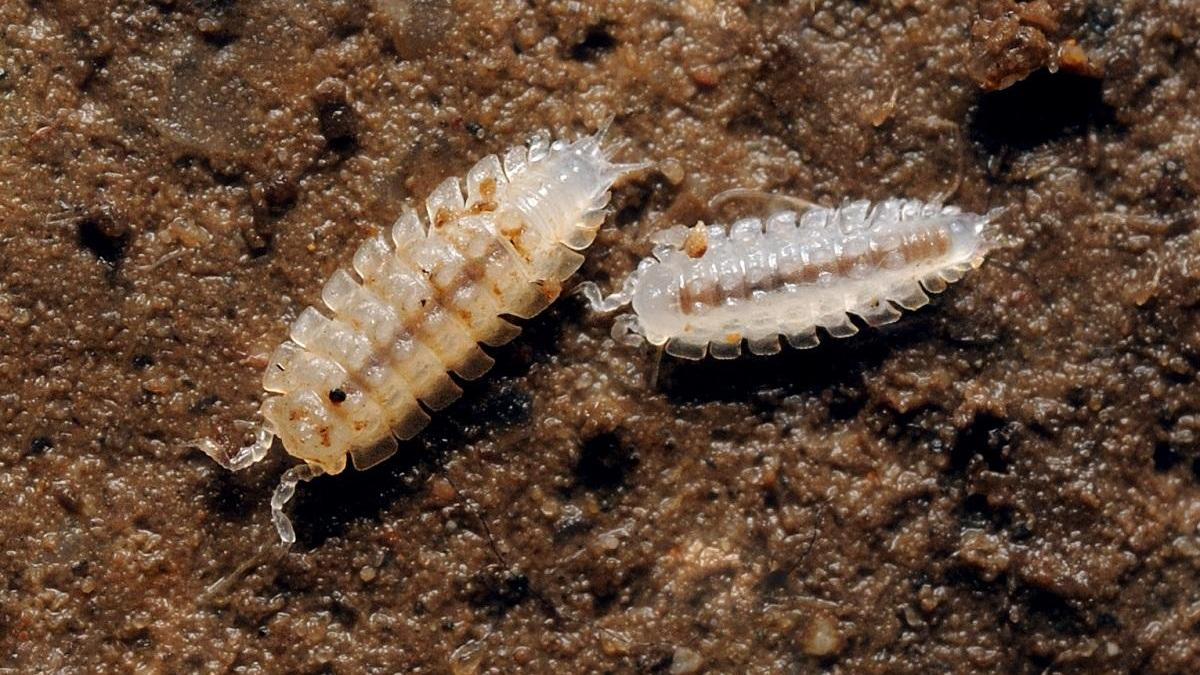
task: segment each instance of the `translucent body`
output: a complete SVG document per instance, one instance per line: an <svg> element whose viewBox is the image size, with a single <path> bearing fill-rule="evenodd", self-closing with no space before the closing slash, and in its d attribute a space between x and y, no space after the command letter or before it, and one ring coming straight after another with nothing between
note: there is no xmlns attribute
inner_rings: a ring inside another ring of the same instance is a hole
<svg viewBox="0 0 1200 675"><path fill-rule="evenodd" d="M423 216L407 210L390 230L368 240L355 253L351 269L338 270L322 289L323 308L306 308L291 326L290 337L273 353L264 375L263 427L256 442L229 459L209 443L200 446L225 466L238 470L262 458L277 435L288 453L305 461L316 473L338 473L344 469L348 452L359 469L378 463L397 450L396 439L410 439L427 425L430 412L446 407L462 394L450 373L467 380L482 376L494 362L478 345L499 346L513 339L520 330L503 317L531 318L559 296L562 282L584 262L580 251L591 244L602 221L613 181L640 166L611 164L598 135L570 143L540 139L477 162L463 181L446 179L427 199Z"/></svg>
<svg viewBox="0 0 1200 675"><path fill-rule="evenodd" d="M736 221L727 232L722 226L671 229L659 236L655 256L644 261L619 294L597 304L608 311L629 301L634 315L619 318L613 334L631 331L655 345L665 345L668 353L685 358L734 358L740 354L743 340L754 354L769 354L780 350L779 334L797 348L817 345L816 327L821 327L834 337L846 337L858 331L846 314L856 314L871 326L897 321L900 308L913 310L929 302L926 292L938 292L981 263L992 244L990 226L993 215L966 214L957 208L894 198L874 205L860 200L835 209L816 207L803 212L781 211L763 220L755 218Z"/></svg>

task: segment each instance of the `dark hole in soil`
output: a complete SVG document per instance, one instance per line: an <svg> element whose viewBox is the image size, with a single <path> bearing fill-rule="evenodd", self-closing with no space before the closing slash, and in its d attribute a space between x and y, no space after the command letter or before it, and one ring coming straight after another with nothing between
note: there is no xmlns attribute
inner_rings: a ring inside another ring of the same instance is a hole
<svg viewBox="0 0 1200 675"><path fill-rule="evenodd" d="M128 241L128 231L104 217L83 219L77 226L77 234L80 245L86 249L107 265L114 268L118 266L124 256Z"/></svg>
<svg viewBox="0 0 1200 675"><path fill-rule="evenodd" d="M262 192L267 214L271 217L278 218L287 213L295 204L298 198L298 186L293 180L286 176L273 176L262 187Z"/></svg>
<svg viewBox="0 0 1200 675"><path fill-rule="evenodd" d="M591 61L614 49L616 41L605 25L599 25L589 28L583 41L575 45L571 51L571 58L578 61Z"/></svg>
<svg viewBox="0 0 1200 675"><path fill-rule="evenodd" d="M603 433L585 441L575 472L579 484L587 488L597 490L618 488L631 470L636 466L638 459L635 453L623 446L616 434L610 433Z"/></svg>
<svg viewBox="0 0 1200 675"><path fill-rule="evenodd" d="M253 258L259 258L266 255L272 251L274 240L273 226L266 218L255 217L249 226L243 227L241 232L248 251Z"/></svg>
<svg viewBox="0 0 1200 675"><path fill-rule="evenodd" d="M1082 133L1089 129L1112 125L1115 121L1114 109L1103 101L1101 80L1063 72L1053 73L1043 70L1004 90L983 94L970 124L971 137L993 155L1004 149L1028 150L1055 139Z"/></svg>
<svg viewBox="0 0 1200 675"><path fill-rule="evenodd" d="M664 673L668 671L673 661L673 654L667 647L659 645L653 645L647 648L646 652L637 656L636 661L638 673Z"/></svg>
<svg viewBox="0 0 1200 675"><path fill-rule="evenodd" d="M960 519L964 527L971 528L983 528L989 525L997 531L1009 528L1012 523L1012 513L1011 508L1004 506L992 506L989 502L986 494L972 493L963 500Z"/></svg>
<svg viewBox="0 0 1200 675"><path fill-rule="evenodd" d="M502 616L532 595L529 578L523 574L491 564L486 570L476 575L473 580L473 591L470 596L470 601L477 607L486 608L496 617Z"/></svg>
<svg viewBox="0 0 1200 675"><path fill-rule="evenodd" d="M1154 466L1156 471L1163 472L1169 471L1178 465L1183 459L1180 454L1176 452L1166 443L1160 443L1156 445L1154 452Z"/></svg>
<svg viewBox="0 0 1200 675"><path fill-rule="evenodd" d="M1023 601L1028 610L1030 616L1035 622L1039 619L1043 621L1053 630L1058 633L1068 635L1078 635L1082 633L1085 623L1079 611L1064 598L1058 594L1048 590L1034 588L1024 594Z"/></svg>
<svg viewBox="0 0 1200 675"><path fill-rule="evenodd" d="M358 120L357 115L351 106L344 101L337 100L320 104L317 111L319 127L330 149L340 154L351 154L358 149Z"/></svg>
<svg viewBox="0 0 1200 675"><path fill-rule="evenodd" d="M351 629L358 623L359 617L359 610L347 603L339 591L332 596L328 605L329 612L332 619L346 628Z"/></svg>
<svg viewBox="0 0 1200 675"><path fill-rule="evenodd" d="M950 459L950 470L959 474L968 469L973 457L980 456L986 463L988 470L1005 474L1008 470L1007 447L1010 435L1006 432L1006 421L988 413L980 413L975 416L971 423L958 437L951 450Z"/></svg>
<svg viewBox="0 0 1200 675"><path fill-rule="evenodd" d="M35 438L31 441L27 455L37 455L42 454L53 448L53 443L48 437L40 436Z"/></svg>
<svg viewBox="0 0 1200 675"><path fill-rule="evenodd" d="M236 0L202 0L198 5L201 17L206 21L198 26L198 30L205 42L219 49L232 43L239 37L237 32L238 20L236 13Z"/></svg>

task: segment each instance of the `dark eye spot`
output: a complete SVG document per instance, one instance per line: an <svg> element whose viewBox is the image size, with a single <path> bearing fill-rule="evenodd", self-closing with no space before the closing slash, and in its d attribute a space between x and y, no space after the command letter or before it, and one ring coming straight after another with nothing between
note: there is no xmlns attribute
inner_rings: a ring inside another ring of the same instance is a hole
<svg viewBox="0 0 1200 675"><path fill-rule="evenodd" d="M335 404L339 404L343 402L347 399L347 395L345 391L339 388L331 389L328 394L329 400Z"/></svg>

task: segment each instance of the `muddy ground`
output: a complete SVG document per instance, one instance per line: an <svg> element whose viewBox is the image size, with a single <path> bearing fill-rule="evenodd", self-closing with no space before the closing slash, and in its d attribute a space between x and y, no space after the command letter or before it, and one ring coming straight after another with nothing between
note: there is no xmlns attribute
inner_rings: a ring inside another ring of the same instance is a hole
<svg viewBox="0 0 1200 675"><path fill-rule="evenodd" d="M0 664L19 671L564 672L1195 672L1200 666L1200 232L1196 225L1200 178L1200 6L1190 2L874 0L864 2L283 0L7 0L0 5L0 530ZM274 540L266 500L289 462L283 454L233 475L186 444L197 437L239 442L257 407L262 358L357 244L446 177L545 128L569 138L592 131L609 115L630 159L654 159L659 168L615 191L613 214L578 277L612 288L649 250L648 235L667 226L733 217L706 205L713 194L739 185L836 203L847 197L943 197L970 210L1008 209L999 222L1009 245L931 305L882 330L775 357L693 364L664 359L654 382L655 353L613 344L604 318L570 296L527 324L493 372L388 464L303 485L294 506L300 542L287 557L268 555L227 588L205 591Z"/></svg>

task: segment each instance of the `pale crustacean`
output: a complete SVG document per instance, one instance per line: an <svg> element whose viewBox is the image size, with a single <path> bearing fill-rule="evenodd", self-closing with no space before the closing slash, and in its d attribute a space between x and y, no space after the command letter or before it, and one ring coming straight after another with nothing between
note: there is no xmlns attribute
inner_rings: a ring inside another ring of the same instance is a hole
<svg viewBox="0 0 1200 675"><path fill-rule="evenodd" d="M611 187L621 178L647 165L612 163L614 148L602 146L603 132L568 143L542 135L503 154L484 157L467 172L464 185L456 178L445 179L425 201L424 217L407 208L390 229L364 242L354 254L351 269L339 269L322 288L322 308L307 307L291 325L290 338L275 349L263 376L262 424L254 442L231 455L212 440L195 441L196 445L227 469L242 470L265 457L277 436L287 452L305 462L286 472L272 500L272 517L282 541L292 543L296 535L283 509L299 481L343 471L348 453L359 470L373 466L397 451L397 441L412 438L428 424L431 412L445 408L463 393L451 374L465 380L479 378L494 364L479 345L500 346L514 339L521 330L504 317L531 318L560 296L563 282L579 268L605 217Z"/></svg>
<svg viewBox="0 0 1200 675"><path fill-rule="evenodd" d="M595 284L580 285L593 308L608 313L630 304L633 312L616 317L613 337L633 346L645 341L683 359L737 358L745 341L751 353L761 355L780 352L780 334L795 348L816 347L818 326L834 337L848 337L859 331L847 314L857 315L870 327L898 321L901 309L915 310L930 301L927 293L938 293L981 263L996 243L994 222L999 210L980 216L955 207L909 199L889 199L873 205L867 201L850 201L835 209L812 205L803 210L780 210L765 218L738 219L730 228L700 224L692 228L675 227L655 235L653 255L642 261L617 293L603 299Z"/></svg>

